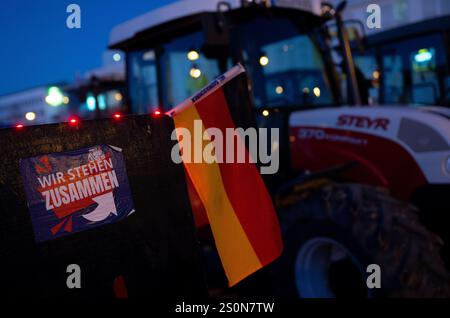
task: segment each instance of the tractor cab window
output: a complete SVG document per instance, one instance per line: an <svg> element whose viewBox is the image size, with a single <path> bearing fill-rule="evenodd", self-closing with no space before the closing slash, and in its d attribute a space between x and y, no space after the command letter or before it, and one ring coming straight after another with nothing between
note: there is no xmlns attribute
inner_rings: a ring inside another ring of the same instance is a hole
<svg viewBox="0 0 450 318"><path fill-rule="evenodd" d="M133 113L148 113L156 109L169 110L193 95L220 74L218 59L207 57L203 52L204 40L202 32L196 32L183 36L174 38L154 49L150 49L129 53L128 68L128 81L130 101Z"/></svg>
<svg viewBox="0 0 450 318"><path fill-rule="evenodd" d="M450 102L447 92L449 74L445 57L445 52L440 35L433 35L411 40L406 40L382 47L381 52L382 70L383 84L381 93L385 104L396 104L439 105L449 106Z"/></svg>
<svg viewBox="0 0 450 318"><path fill-rule="evenodd" d="M165 109L171 109L193 95L205 86L215 78L221 74L218 59L206 56L203 52L204 38L202 32L196 32L185 36L176 38L164 45L159 60L161 68L161 84L163 105Z"/></svg>
<svg viewBox="0 0 450 318"><path fill-rule="evenodd" d="M152 112L155 109L159 107L159 104L157 88L157 77L155 51L147 49L145 50L129 53L127 66L128 68L128 90L132 112L138 114L143 114Z"/></svg>
<svg viewBox="0 0 450 318"><path fill-rule="evenodd" d="M271 18L269 22L266 18L258 17L240 27L238 34L242 51L244 63L250 75L255 106L260 107L287 106L298 106L331 105L334 101L325 70L323 58L311 35L300 31L298 27L287 18Z"/></svg>
<svg viewBox="0 0 450 318"><path fill-rule="evenodd" d="M373 51L369 51L362 54L358 52L354 52L354 60L357 72L359 72L360 76L358 84L360 85L360 90L365 88L366 92L364 93L368 94L367 101L369 105L375 105L379 104L380 98L380 85L380 73L379 66Z"/></svg>

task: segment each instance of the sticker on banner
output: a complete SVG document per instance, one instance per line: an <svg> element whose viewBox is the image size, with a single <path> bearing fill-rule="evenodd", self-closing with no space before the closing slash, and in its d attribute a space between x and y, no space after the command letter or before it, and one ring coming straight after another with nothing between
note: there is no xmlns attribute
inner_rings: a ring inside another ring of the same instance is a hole
<svg viewBox="0 0 450 318"><path fill-rule="evenodd" d="M126 217L134 212L134 208L123 156L119 148L104 145L69 152L57 153L22 159L20 163L20 169L27 197L28 204L37 243L89 229L105 224L116 222Z"/></svg>

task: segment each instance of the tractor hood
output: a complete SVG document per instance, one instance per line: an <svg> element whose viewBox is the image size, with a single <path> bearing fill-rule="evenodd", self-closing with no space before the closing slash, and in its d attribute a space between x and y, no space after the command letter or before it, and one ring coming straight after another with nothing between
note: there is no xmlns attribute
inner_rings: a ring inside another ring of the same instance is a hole
<svg viewBox="0 0 450 318"><path fill-rule="evenodd" d="M292 113L289 122L291 133L291 139L305 139L317 142L325 141L339 148L346 147L351 143L353 148L360 145L362 154L371 152L375 146L374 140L379 141L383 140L391 145L401 146L417 164L429 183L450 183L450 111L444 108L438 107L423 108L391 106L378 106L376 107L346 107L297 112ZM379 147L375 152L385 154L387 161L391 154L388 147Z"/></svg>
<svg viewBox="0 0 450 318"><path fill-rule="evenodd" d="M425 126L434 131L444 139L449 149L450 147L450 124L447 119L450 118L450 110L442 107L434 107L418 108L407 106L377 106L375 107L351 107L329 108L307 111L300 111L292 113L290 120L290 126L297 126L299 125L325 127L331 127L335 129L341 129L368 133L384 137L393 139L397 138L401 128L405 126L405 121L412 121L417 123L417 125ZM417 136L418 132L411 131L412 134ZM427 147L433 147L431 140Z"/></svg>
<svg viewBox="0 0 450 318"><path fill-rule="evenodd" d="M449 119L450 119L450 109L442 107L432 106L434 107L428 107L423 109L423 111L424 111L435 114L443 116Z"/></svg>

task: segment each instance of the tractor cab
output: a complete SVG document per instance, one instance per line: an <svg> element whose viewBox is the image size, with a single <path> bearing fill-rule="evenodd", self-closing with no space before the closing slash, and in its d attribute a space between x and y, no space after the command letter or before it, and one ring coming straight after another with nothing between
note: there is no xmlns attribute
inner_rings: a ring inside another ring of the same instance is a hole
<svg viewBox="0 0 450 318"><path fill-rule="evenodd" d="M367 81L371 82L370 95L370 104L389 105L437 106L450 107L450 51L447 43L450 35L450 16L446 15L413 23L404 24L388 30L371 34L365 38L366 47L364 51L354 49L355 62L357 66L364 74Z"/></svg>
<svg viewBox="0 0 450 318"><path fill-rule="evenodd" d="M327 36L323 26L326 19L322 17L320 1L242 1L238 0L226 1L212 1L191 0L176 3L148 13L118 26L111 33L110 48L124 50L127 56L128 104L130 113L147 113L157 110L166 111L188 98L215 78L237 63L241 63L246 68L252 95L252 102L261 115L267 116L270 109L302 109L335 105L341 102L339 85L334 72L327 40Z"/></svg>

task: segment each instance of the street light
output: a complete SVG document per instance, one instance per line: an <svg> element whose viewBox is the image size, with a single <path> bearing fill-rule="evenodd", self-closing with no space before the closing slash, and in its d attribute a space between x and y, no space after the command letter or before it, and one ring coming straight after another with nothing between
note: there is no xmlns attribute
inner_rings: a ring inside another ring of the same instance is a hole
<svg viewBox="0 0 450 318"><path fill-rule="evenodd" d="M55 86L48 88L48 93L46 97L45 98L46 103L50 105L51 106L56 107L62 105L64 102L64 96L59 88Z"/></svg>
<svg viewBox="0 0 450 318"><path fill-rule="evenodd" d="M33 112L28 112L25 114L25 118L29 121L31 121L35 120L36 116L37 115Z"/></svg>
<svg viewBox="0 0 450 318"><path fill-rule="evenodd" d="M121 55L119 53L115 53L113 56L113 60L116 62L119 62L121 59Z"/></svg>

